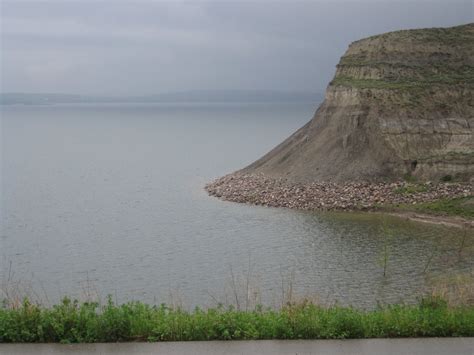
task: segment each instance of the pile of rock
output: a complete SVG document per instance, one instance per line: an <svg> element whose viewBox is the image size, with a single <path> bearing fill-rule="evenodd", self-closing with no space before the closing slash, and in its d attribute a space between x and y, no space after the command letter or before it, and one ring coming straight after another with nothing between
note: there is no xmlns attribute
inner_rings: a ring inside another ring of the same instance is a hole
<svg viewBox="0 0 474 355"><path fill-rule="evenodd" d="M404 182L382 183L376 183L354 182L342 184L337 184L328 182L322 183L295 184L281 178L273 178L260 174L237 174L224 176L209 184L205 188L210 195L229 201L274 207L283 207L307 210L370 210L382 205L414 204L433 201L444 198L466 197L474 195L474 187L468 184L446 183L415 185Z"/></svg>

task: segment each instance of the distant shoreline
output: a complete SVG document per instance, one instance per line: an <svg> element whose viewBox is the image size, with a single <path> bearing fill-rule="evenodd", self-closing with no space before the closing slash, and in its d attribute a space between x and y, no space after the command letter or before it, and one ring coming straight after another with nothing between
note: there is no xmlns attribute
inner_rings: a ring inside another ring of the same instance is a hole
<svg viewBox="0 0 474 355"><path fill-rule="evenodd" d="M46 93L0 93L0 105L42 105L61 104L84 103L180 103L193 102L198 103L227 102L238 103L242 102L251 103L263 102L274 103L282 102L295 103L309 102L316 104L323 100L324 95L317 92L303 91L282 91L260 90L224 90L216 91L199 90L193 91L173 92L149 95L118 96L110 95L84 95L68 94Z"/></svg>

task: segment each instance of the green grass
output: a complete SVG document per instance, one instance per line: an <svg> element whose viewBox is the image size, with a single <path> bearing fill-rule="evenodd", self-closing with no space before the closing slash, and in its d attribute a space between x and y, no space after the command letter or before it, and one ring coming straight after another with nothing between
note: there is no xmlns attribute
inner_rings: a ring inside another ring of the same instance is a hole
<svg viewBox="0 0 474 355"><path fill-rule="evenodd" d="M426 41L446 44L451 45L455 44L463 47L467 47L473 40L473 32L468 30L471 29L472 31L473 25L471 24L447 28L430 28L424 29L412 30L412 36L416 36L420 41Z"/></svg>
<svg viewBox="0 0 474 355"><path fill-rule="evenodd" d="M333 79L331 85L351 87L362 89L378 89L401 90L419 90L432 88L433 85L454 85L461 84L470 85L474 84L474 76L471 72L470 76L464 76L461 74L455 75L439 74L421 79L411 78L403 78L398 80L378 79L358 79L347 76L339 76Z"/></svg>
<svg viewBox="0 0 474 355"><path fill-rule="evenodd" d="M334 78L330 85L352 87L360 89L389 89L396 90L417 89L421 89L429 87L427 83L419 81L391 81L371 79L357 79L345 76L339 76Z"/></svg>
<svg viewBox="0 0 474 355"><path fill-rule="evenodd" d="M462 47L467 47L473 42L473 34L472 29L474 24L470 23L470 24L461 25L447 28L431 28L404 30L395 31L383 34L375 35L368 38L372 39L379 38L384 38L391 41L405 41L409 39L415 40L420 43L433 42L450 45L456 45Z"/></svg>
<svg viewBox="0 0 474 355"><path fill-rule="evenodd" d="M398 194L409 195L417 193L426 192L428 191L428 186L423 184L407 184L409 185L402 186L394 190L394 192Z"/></svg>
<svg viewBox="0 0 474 355"><path fill-rule="evenodd" d="M473 195L468 197L457 198L451 199L443 199L432 202L421 203L414 205L402 205L397 208L401 209L406 210L411 210L430 214L452 216L460 216L465 218L474 219L474 199Z"/></svg>
<svg viewBox="0 0 474 355"><path fill-rule="evenodd" d="M458 85L469 88L474 85L474 66L464 59L472 55L472 44L474 40L474 24L447 28L438 28L397 31L374 36L354 42L363 44L359 48L342 57L337 67L342 70L331 84L362 89L386 89L410 92L415 92L432 89L433 86ZM363 67L375 69L381 77L380 79L360 78L353 77L344 70L344 67ZM363 42L376 40L374 43L378 48L364 47ZM407 45L409 46L410 58L402 55L403 51ZM428 48L432 52L430 56L419 56ZM420 45L420 52L416 53L416 47Z"/></svg>
<svg viewBox="0 0 474 355"><path fill-rule="evenodd" d="M355 338L474 336L474 306L449 307L442 299L431 298L427 300L422 300L419 305L401 305L389 306L371 311L362 311L351 308L335 306L327 308L308 303L284 307L280 310L266 310L259 308L253 311L241 311L221 308L204 310L198 308L190 312L165 306L151 306L138 302L116 305L110 300L104 307L94 303L80 303L66 299L52 308L44 308L25 301L21 306L14 308L0 308L0 342L54 342L69 343L92 342L144 341L234 340L253 339L332 339Z"/></svg>

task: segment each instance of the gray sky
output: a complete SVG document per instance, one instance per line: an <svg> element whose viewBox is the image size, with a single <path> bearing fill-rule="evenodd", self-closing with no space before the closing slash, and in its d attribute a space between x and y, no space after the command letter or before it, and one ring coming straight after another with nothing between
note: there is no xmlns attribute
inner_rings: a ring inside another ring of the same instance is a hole
<svg viewBox="0 0 474 355"><path fill-rule="evenodd" d="M67 0L45 1L1 0L1 92L49 92L126 95L131 94L148 94L181 90L258 89L323 91L334 73L336 64L350 42L371 35L397 29L456 25L474 21L474 0L435 0L391 1L387 0L279 1L260 0L246 1L116 1L81 1Z"/></svg>

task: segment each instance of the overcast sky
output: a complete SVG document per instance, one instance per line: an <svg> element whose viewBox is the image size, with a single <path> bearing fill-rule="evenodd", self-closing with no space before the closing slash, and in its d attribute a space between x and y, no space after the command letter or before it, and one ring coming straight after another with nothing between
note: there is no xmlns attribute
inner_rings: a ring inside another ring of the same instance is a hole
<svg viewBox="0 0 474 355"><path fill-rule="evenodd" d="M258 0L248 1L132 1L68 0L46 1L1 0L1 92L49 92L122 95L147 94L184 90L257 89L323 91L334 73L336 64L350 42L366 36L397 29L458 25L474 21L473 0L434 0L394 1L385 0L279 1Z"/></svg>

